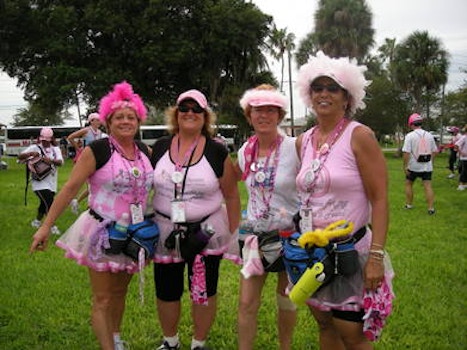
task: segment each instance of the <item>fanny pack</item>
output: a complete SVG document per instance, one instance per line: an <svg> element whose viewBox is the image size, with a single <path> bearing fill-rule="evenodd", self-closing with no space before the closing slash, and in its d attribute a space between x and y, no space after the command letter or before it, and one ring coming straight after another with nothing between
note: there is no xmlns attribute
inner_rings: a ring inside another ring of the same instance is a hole
<svg viewBox="0 0 467 350"><path fill-rule="evenodd" d="M106 228L109 235L109 248L105 249L106 254L114 255L123 253L131 258L135 261L138 261L139 250L143 249L144 251L145 259L150 259L154 257L155 252L159 237L159 229L156 223L151 219L147 217L143 222L136 224L130 224L125 232L116 228L115 222L110 223ZM91 208L89 212L93 217L102 222L103 218Z"/></svg>
<svg viewBox="0 0 467 350"><path fill-rule="evenodd" d="M182 258L187 261L194 261L196 255L200 254L208 244L210 239L215 233L213 229L208 225L200 226L204 221L208 219L210 215L206 215L200 221L188 223L177 223L178 227L174 229L166 239L163 246L170 250L179 249ZM166 215L157 211L157 213L166 218L171 218Z"/></svg>
<svg viewBox="0 0 467 350"><path fill-rule="evenodd" d="M282 249L282 243L279 236L279 230L273 230L271 231L254 233L258 238L258 246L260 253L263 266L266 272L279 272L284 270L283 254Z"/></svg>
<svg viewBox="0 0 467 350"><path fill-rule="evenodd" d="M297 241L301 234L296 232L288 237L282 239L283 249L283 259L286 270L290 280L294 284L298 281L307 268L312 266L317 262L323 263L324 269L324 278L322 286L326 285L335 275L342 275L346 276L351 275L359 271L360 267L358 259L358 253L355 249L355 245L366 233L366 225L355 232L353 236L344 240L333 242L324 247L313 247L309 249L302 248Z"/></svg>

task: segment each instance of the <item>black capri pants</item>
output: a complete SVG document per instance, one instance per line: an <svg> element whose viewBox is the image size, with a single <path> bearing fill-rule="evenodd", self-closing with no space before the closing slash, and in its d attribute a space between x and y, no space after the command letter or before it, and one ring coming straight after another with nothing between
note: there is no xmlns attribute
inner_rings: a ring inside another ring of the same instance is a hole
<svg viewBox="0 0 467 350"><path fill-rule="evenodd" d="M39 207L38 208L37 219L42 219L48 212L53 202L55 194L56 193L48 189L43 189L41 190L35 191L35 193L38 197L40 201Z"/></svg>
<svg viewBox="0 0 467 350"><path fill-rule="evenodd" d="M184 262L164 264L162 263L154 263L154 276L156 296L160 300L168 302L180 300L182 296L184 287L184 275L185 265L188 265L188 282L189 290L191 290L191 281L193 261L189 262ZM207 296L210 297L217 294L218 283L220 262L222 258L222 255L210 255L208 256L202 256L206 270L206 282Z"/></svg>

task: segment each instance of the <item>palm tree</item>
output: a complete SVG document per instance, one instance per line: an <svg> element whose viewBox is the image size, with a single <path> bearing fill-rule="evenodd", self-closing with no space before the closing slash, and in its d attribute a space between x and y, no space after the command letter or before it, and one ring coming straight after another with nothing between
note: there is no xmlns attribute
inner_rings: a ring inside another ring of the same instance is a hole
<svg viewBox="0 0 467 350"><path fill-rule="evenodd" d="M441 87L447 82L447 72L449 64L448 59L448 54L442 47L440 40L434 37L430 37L428 31L416 31L396 47L394 62L394 72L396 80L399 85L413 100L415 107L415 111L422 111L424 98L426 101L427 118L429 115L429 110L430 100L433 95L439 92Z"/></svg>
<svg viewBox="0 0 467 350"><path fill-rule="evenodd" d="M281 65L281 73L280 88L281 92L283 87L284 67L284 59L285 47L284 43L286 35L286 28L282 29L278 29L274 23L271 32L267 40L267 46L270 54L275 60L280 61Z"/></svg>
<svg viewBox="0 0 467 350"><path fill-rule="evenodd" d="M343 56L354 57L361 62L374 44L374 30L372 27L372 14L367 5L365 0L320 0L315 16L315 35L317 48L322 50L328 55L334 57L339 57Z"/></svg>

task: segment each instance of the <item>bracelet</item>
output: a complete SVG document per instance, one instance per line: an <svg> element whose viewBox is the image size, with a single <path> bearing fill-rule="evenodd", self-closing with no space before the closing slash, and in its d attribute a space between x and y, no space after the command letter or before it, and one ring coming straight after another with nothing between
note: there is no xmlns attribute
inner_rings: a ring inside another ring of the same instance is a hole
<svg viewBox="0 0 467 350"><path fill-rule="evenodd" d="M376 255L382 257L386 256L385 255L385 251L381 249L370 249L369 252L370 255Z"/></svg>

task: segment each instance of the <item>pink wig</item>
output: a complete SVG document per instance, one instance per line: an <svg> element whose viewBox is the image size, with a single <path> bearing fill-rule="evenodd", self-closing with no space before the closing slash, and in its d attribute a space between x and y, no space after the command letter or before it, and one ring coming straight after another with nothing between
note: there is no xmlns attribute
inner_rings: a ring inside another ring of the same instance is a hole
<svg viewBox="0 0 467 350"><path fill-rule="evenodd" d="M287 107L287 97L277 91L273 90L252 89L246 91L240 100L240 105L244 111L248 106L254 107L265 106L275 106L280 108L285 111Z"/></svg>
<svg viewBox="0 0 467 350"><path fill-rule="evenodd" d="M130 108L134 110L142 123L147 119L147 110L142 100L139 95L134 93L131 85L125 81L121 82L121 83L114 85L113 90L110 92L100 100L99 109L99 118L104 123L109 116L113 114L116 110L124 108Z"/></svg>
<svg viewBox="0 0 467 350"><path fill-rule="evenodd" d="M300 67L298 75L297 83L300 95L304 103L310 108L312 108L311 101L310 86L317 78L325 76L331 78L339 85L348 92L350 100L350 114L354 115L357 109L364 109L366 106L363 100L366 94L365 89L371 82L365 79L364 73L367 69L365 65L358 66L356 59L349 59L348 57L332 58L325 55L322 51L318 51L316 55L311 57L307 63Z"/></svg>

